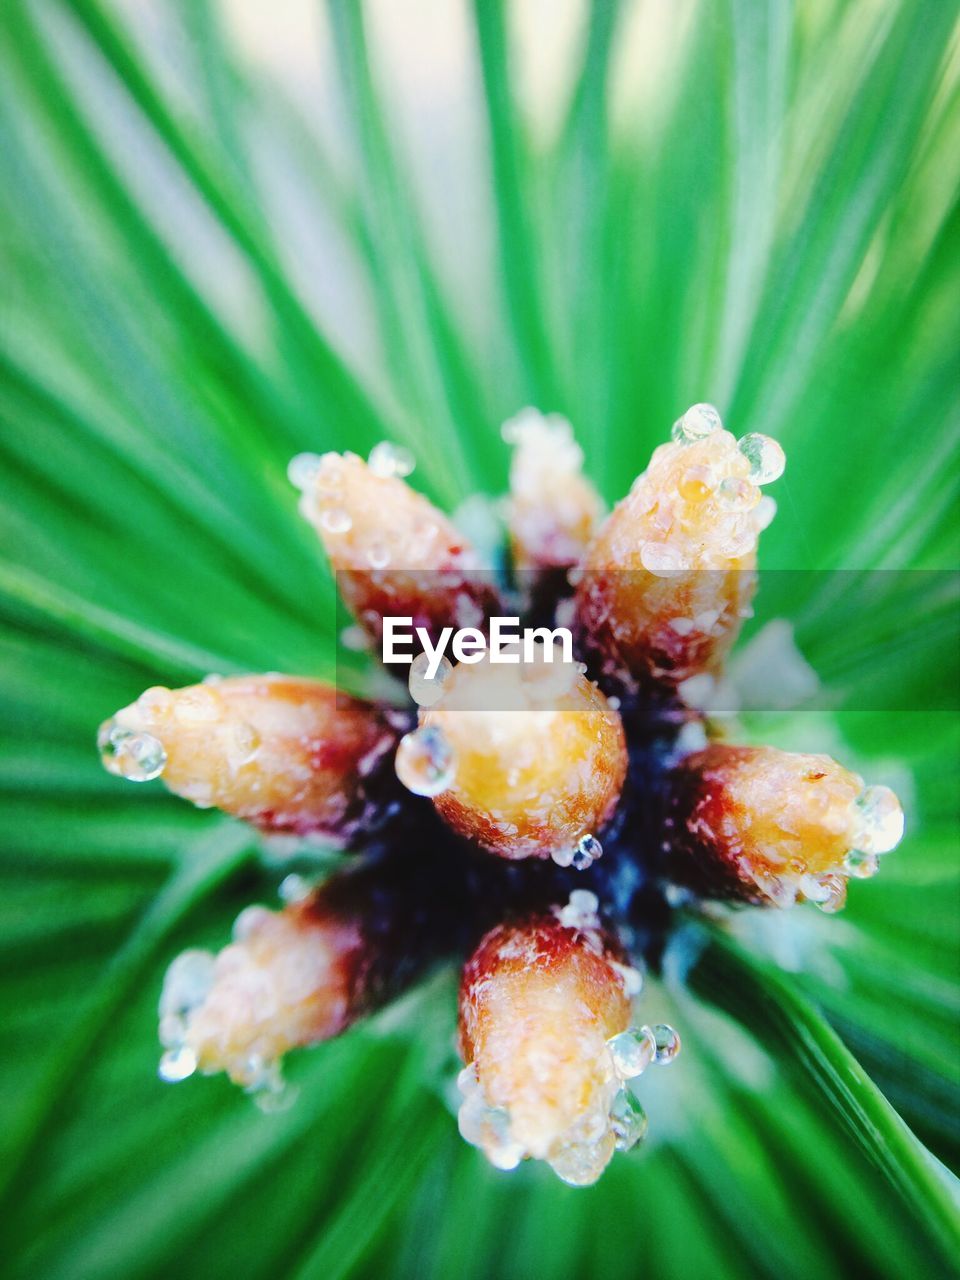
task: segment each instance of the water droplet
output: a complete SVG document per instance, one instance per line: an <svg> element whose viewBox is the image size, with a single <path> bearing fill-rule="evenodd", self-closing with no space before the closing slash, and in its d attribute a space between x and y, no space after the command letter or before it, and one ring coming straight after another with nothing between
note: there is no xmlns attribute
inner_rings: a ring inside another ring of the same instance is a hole
<svg viewBox="0 0 960 1280"><path fill-rule="evenodd" d="M718 410L710 404L700 403L692 406L674 423L671 434L673 439L679 443L692 443L703 439L722 428L722 421Z"/></svg>
<svg viewBox="0 0 960 1280"><path fill-rule="evenodd" d="M861 828L856 837L857 848L864 853L883 854L893 849L902 838L904 827L904 815L900 804L894 792L886 786L877 785L866 788L855 801L860 812Z"/></svg>
<svg viewBox="0 0 960 1280"><path fill-rule="evenodd" d="M846 856L844 865L849 874L855 878L864 879L870 878L879 872L879 857L875 854L852 849Z"/></svg>
<svg viewBox="0 0 960 1280"><path fill-rule="evenodd" d="M576 851L572 848L567 847L552 850L551 857L555 864L562 868L569 868L573 862Z"/></svg>
<svg viewBox="0 0 960 1280"><path fill-rule="evenodd" d="M568 902L557 915L560 924L564 927L578 929L596 929L599 925L598 913L599 909L599 900L595 894L587 890L576 889L571 891Z"/></svg>
<svg viewBox="0 0 960 1280"><path fill-rule="evenodd" d="M482 1147L490 1163L501 1170L511 1170L517 1167L525 1153L524 1146L511 1138L509 1116L503 1108L488 1108L484 1119Z"/></svg>
<svg viewBox="0 0 960 1280"><path fill-rule="evenodd" d="M826 914L833 914L838 912L845 906L847 895L847 883L845 878L838 874L831 874L820 877L819 882L826 895L820 900L816 901L816 906Z"/></svg>
<svg viewBox="0 0 960 1280"><path fill-rule="evenodd" d="M300 1094L300 1088L281 1077L276 1083L271 1083L264 1086L249 1090L258 1109L266 1114L275 1114L289 1110L296 1102Z"/></svg>
<svg viewBox="0 0 960 1280"><path fill-rule="evenodd" d="M631 1028L612 1037L607 1042L617 1075L624 1079L630 1079L639 1076L654 1060L657 1054L657 1042L651 1029L647 1025L640 1028Z"/></svg>
<svg viewBox="0 0 960 1280"><path fill-rule="evenodd" d="M482 1150L491 1164L500 1169L509 1170L516 1168L525 1154L525 1148L511 1137L509 1116L505 1109L490 1107L485 1101L482 1091L479 1087L467 1090L458 1112L458 1128L464 1140Z"/></svg>
<svg viewBox="0 0 960 1280"><path fill-rule="evenodd" d="M320 517L320 523L323 530L331 534L340 535L349 532L352 526L352 521L350 515L343 507L330 507L323 511Z"/></svg>
<svg viewBox="0 0 960 1280"><path fill-rule="evenodd" d="M388 441L381 441L373 447L368 457L368 467L376 476L404 478L410 475L415 469L416 461L411 451L404 447Z"/></svg>
<svg viewBox="0 0 960 1280"><path fill-rule="evenodd" d="M160 776L167 762L167 754L160 740L147 732L134 732L119 725L114 719L102 726L98 734L98 747L103 765L110 773L134 782L144 782L152 780Z"/></svg>
<svg viewBox="0 0 960 1280"><path fill-rule="evenodd" d="M794 906L796 899L796 887L771 872L760 870L754 870L753 879L758 888L767 896L774 905L784 910Z"/></svg>
<svg viewBox="0 0 960 1280"><path fill-rule="evenodd" d="M295 873L291 873L284 877L278 888L278 895L283 903L290 904L301 902L310 896L313 890L312 882L305 877Z"/></svg>
<svg viewBox="0 0 960 1280"><path fill-rule="evenodd" d="M616 1137L616 1148L620 1151L629 1151L644 1139L649 1124L646 1114L638 1099L629 1090L620 1089L614 1098L610 1112L610 1125Z"/></svg>
<svg viewBox="0 0 960 1280"><path fill-rule="evenodd" d="M428 678L426 673L430 660L426 653L420 653L412 660L408 681L409 692L414 701L421 707L432 707L440 701L443 695L443 686L453 669L452 665L446 658L442 658L435 674L432 678Z"/></svg>
<svg viewBox="0 0 960 1280"><path fill-rule="evenodd" d="M313 487L320 472L322 460L320 455L309 452L304 452L294 456L290 461L287 468L287 477L291 484L301 492L305 492Z"/></svg>
<svg viewBox="0 0 960 1280"><path fill-rule="evenodd" d="M681 497L690 502L700 502L707 498L713 490L715 477L711 469L703 465L689 467L682 475L676 486Z"/></svg>
<svg viewBox="0 0 960 1280"><path fill-rule="evenodd" d="M719 486L717 492L717 499L720 505L729 510L741 512L750 510L758 504L761 496L759 491L755 485L742 478L730 476L724 479Z"/></svg>
<svg viewBox="0 0 960 1280"><path fill-rule="evenodd" d="M165 974L159 1006L161 1019L171 1015L183 1018L204 1002L214 983L215 971L215 957L211 952L199 949L191 949L183 952L172 961Z"/></svg>
<svg viewBox="0 0 960 1280"><path fill-rule="evenodd" d="M170 1049L162 1055L158 1068L158 1075L162 1080L172 1083L179 1082L188 1078L196 1071L198 1064L196 1054L189 1046L184 1045L177 1048Z"/></svg>
<svg viewBox="0 0 960 1280"><path fill-rule="evenodd" d="M677 1057L681 1049L681 1041L677 1032L670 1026L666 1024L656 1024L651 1028L656 1044L655 1062L660 1065L668 1065Z"/></svg>
<svg viewBox="0 0 960 1280"><path fill-rule="evenodd" d="M343 628L340 634L340 642L344 648L354 652L365 652L371 647L370 638L364 628L354 623Z"/></svg>
<svg viewBox="0 0 960 1280"><path fill-rule="evenodd" d="M784 451L778 442L772 438L759 433L751 433L744 436L738 443L738 449L747 460L750 466L750 479L756 484L763 485L775 481L783 474L786 463Z"/></svg>
<svg viewBox="0 0 960 1280"><path fill-rule="evenodd" d="M601 1140L594 1142L570 1142L548 1158L548 1162L553 1170L561 1180L570 1185L579 1186L592 1185L601 1176L613 1153L614 1147L613 1132L605 1127L605 1134Z"/></svg>
<svg viewBox="0 0 960 1280"><path fill-rule="evenodd" d="M395 762L396 773L402 784L415 794L425 796L434 796L449 788L455 776L455 757L448 741L440 729L432 726L425 726L405 735L398 745Z"/></svg>
<svg viewBox="0 0 960 1280"><path fill-rule="evenodd" d="M592 833L587 833L580 838L572 859L572 864L575 869L580 871L585 870L602 856L603 850L601 842Z"/></svg>

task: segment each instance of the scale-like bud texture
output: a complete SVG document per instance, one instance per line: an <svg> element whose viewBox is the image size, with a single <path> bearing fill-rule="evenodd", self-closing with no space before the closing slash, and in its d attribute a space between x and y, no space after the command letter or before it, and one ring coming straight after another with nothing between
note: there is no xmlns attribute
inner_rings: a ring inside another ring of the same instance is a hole
<svg viewBox="0 0 960 1280"><path fill-rule="evenodd" d="M390 759L399 734L388 711L341 693L319 681L278 675L229 677L177 690L155 687L101 726L100 745L104 763L111 772L140 781L160 775L170 790L201 807L217 807L266 831L320 835L336 842L348 842L378 820L393 793Z"/></svg>
<svg viewBox="0 0 960 1280"><path fill-rule="evenodd" d="M903 813L895 796L887 787L865 787L863 779L825 756L789 753L770 747L739 747L715 744L687 757L671 775L664 836L667 875L707 896L727 897L760 904L786 906L807 898L829 912L844 905L848 876L866 877L876 870L876 857L897 845L903 830Z"/></svg>

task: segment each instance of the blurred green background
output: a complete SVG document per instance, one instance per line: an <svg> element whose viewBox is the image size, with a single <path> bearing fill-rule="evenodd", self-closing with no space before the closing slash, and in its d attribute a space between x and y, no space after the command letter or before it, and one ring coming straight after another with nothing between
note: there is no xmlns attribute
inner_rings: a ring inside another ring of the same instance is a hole
<svg viewBox="0 0 960 1280"><path fill-rule="evenodd" d="M507 469L498 424L527 403L568 414L608 500L618 498L688 403L715 401L732 429L776 435L789 457L762 565L807 571L957 569L960 62L956 5L946 0L474 0L276 0L7 0L0 35L0 656L1 1173L5 1273L25 1277L648 1276L936 1276L956 1273L960 990L956 576L918 574L894 617L878 618L828 573L779 575L769 606L793 619L801 649L826 682L897 691L897 712L880 696L825 711L755 718L752 733L796 748L829 750L905 794L909 834L874 882L853 885L844 915L742 913L726 935L687 923L650 998L685 1037L682 1060L642 1090L652 1135L636 1158L617 1158L597 1188L574 1191L541 1167L500 1175L460 1141L450 1111L454 974L444 972L390 1013L290 1063L303 1092L292 1111L267 1117L219 1078L166 1087L156 1079L155 1009L164 965L184 944L221 945L240 906L273 896L281 871L238 824L106 776L95 759L96 724L147 686L242 669L332 673L336 647L331 580L284 473L291 454L401 440L417 452L416 484L446 506L502 490Z"/></svg>

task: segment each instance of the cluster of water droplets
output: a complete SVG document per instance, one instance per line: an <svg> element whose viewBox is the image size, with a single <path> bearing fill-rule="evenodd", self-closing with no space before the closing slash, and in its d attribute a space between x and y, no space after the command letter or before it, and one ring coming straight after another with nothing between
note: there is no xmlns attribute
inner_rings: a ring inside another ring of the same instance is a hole
<svg viewBox="0 0 960 1280"><path fill-rule="evenodd" d="M317 520L323 532L334 535L344 535L352 529L352 519L345 505L343 459L335 452L323 454L301 453L292 458L287 469L288 480L301 492L300 511L311 521Z"/></svg>
<svg viewBox="0 0 960 1280"><path fill-rule="evenodd" d="M626 1083L640 1077L651 1064L668 1065L675 1060L682 1048L679 1034L667 1024L633 1026L606 1041L615 1073L621 1084L615 1095L610 1109L610 1125L616 1137L617 1150L630 1150L645 1138L648 1122L643 1107Z"/></svg>
<svg viewBox="0 0 960 1280"><path fill-rule="evenodd" d="M902 807L894 792L888 787L881 785L865 787L855 802L858 811L859 825L856 835L856 849L864 855L881 855L892 850L901 840L904 829L904 817Z"/></svg>
<svg viewBox="0 0 960 1280"><path fill-rule="evenodd" d="M742 557L755 547L758 534L770 524L777 507L772 498L761 495L759 486L771 483L782 475L785 465L784 451L774 439L758 433L750 433L737 442L724 428L719 412L710 404L694 404L672 425L672 445L664 445L654 452L650 470L638 477L631 492L644 501L651 534L640 546L640 562L648 572L660 576ZM671 488L676 495L673 502L663 498ZM684 455L689 446L701 446L691 450L690 459ZM707 451L702 446L712 438L713 444Z"/></svg>
<svg viewBox="0 0 960 1280"><path fill-rule="evenodd" d="M776 440L761 433L748 433L738 441L737 448L749 464L749 479L756 485L765 485L778 479L784 472L786 459L783 450ZM723 428L721 416L713 405L701 403L692 406L672 425L671 436L676 443L691 444L704 439ZM725 491L731 501L742 494L737 477L729 477L720 484L721 492ZM688 483L696 485L698 477L691 477Z"/></svg>
<svg viewBox="0 0 960 1280"><path fill-rule="evenodd" d="M826 914L838 913L847 901L847 878L866 879L878 874L881 856L896 847L902 837L904 826L903 812L895 793L885 785L865 787L854 802L855 813L853 841L855 846L846 853L841 865L831 870L815 873L807 871L802 859L786 869L790 874L778 874L775 870L754 868L748 872L762 892L778 907L789 908L801 899L812 903Z"/></svg>
<svg viewBox="0 0 960 1280"><path fill-rule="evenodd" d="M552 860L559 866L565 868L570 867L578 871L585 871L604 854L601 841L594 835L588 832L582 835L575 845L554 850L551 855Z"/></svg>

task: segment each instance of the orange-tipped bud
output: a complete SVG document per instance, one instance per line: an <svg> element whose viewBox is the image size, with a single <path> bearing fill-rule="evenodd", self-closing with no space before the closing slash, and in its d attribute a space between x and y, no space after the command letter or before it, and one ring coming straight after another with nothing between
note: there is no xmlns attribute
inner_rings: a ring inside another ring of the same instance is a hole
<svg viewBox="0 0 960 1280"><path fill-rule="evenodd" d="M649 1028L631 1031L631 998L640 988L640 974L624 965L597 917L597 898L585 891L575 891L567 907L517 923L498 926L485 936L464 969L460 993L459 1033L461 1054L467 1066L459 1081L464 1098L459 1117L461 1134L500 1168L513 1168L523 1157L545 1159L562 1179L578 1186L596 1182L617 1147L629 1150L643 1135L646 1122L638 1102L622 1087L625 1079L639 1075L650 1062L674 1057L680 1043L675 1036L661 1042Z"/></svg>
<svg viewBox="0 0 960 1280"><path fill-rule="evenodd" d="M160 1065L160 1076L171 1081L183 1079L199 1070L202 1074L226 1073L232 1081L252 1090L274 1091L280 1086L279 1061L289 1049L316 1043L340 1033L355 1016L355 991L365 943L358 920L326 912L309 900L276 913L258 905L244 910L235 923L232 943L218 953L196 950L184 951L168 968L160 1004L160 1038L166 1050Z"/></svg>
<svg viewBox="0 0 960 1280"><path fill-rule="evenodd" d="M627 752L620 716L577 664L561 662L558 654L553 662L536 661L514 665L491 662L488 655L477 665L460 664L447 674L440 702L421 710L419 729L401 741L397 756L397 773L409 789L432 795L438 812L460 835L505 858L552 857L562 866L586 867L602 852L596 834L615 809L626 774Z"/></svg>
<svg viewBox="0 0 960 1280"><path fill-rule="evenodd" d="M452 523L401 478L407 471L378 461L375 449L368 464L354 454L327 453L308 466L303 454L291 464L291 474L303 491L299 508L320 535L344 601L362 626L379 644L384 616L412 618L414 627L424 627L435 640L443 627L481 627L494 608L497 598L488 576L483 574L476 554Z"/></svg>
<svg viewBox="0 0 960 1280"><path fill-rule="evenodd" d="M459 934L459 887L443 879L442 866L428 888L411 874L407 856L392 856L363 864L332 877L316 890L293 874L280 886L287 905L277 912L258 905L245 909L236 920L231 943L217 953L201 950L184 951L168 968L160 1001L161 1077L175 1082L195 1073L226 1073L232 1081L269 1098L281 1087L280 1061L290 1049L312 1045L336 1036L362 1016L378 1008L420 976L430 963L447 952Z"/></svg>
<svg viewBox="0 0 960 1280"><path fill-rule="evenodd" d="M110 772L140 782L160 775L170 790L203 808L214 806L270 832L320 835L343 843L377 819L391 791L380 784L389 774L389 756L399 736L384 712L371 704L341 694L319 681L276 675L225 678L181 689L151 688L101 727L99 741L103 762Z"/></svg>
<svg viewBox="0 0 960 1280"><path fill-rule="evenodd" d="M693 675L716 672L736 637L754 594L757 540L776 510L772 499L761 496L759 486L776 479L784 467L781 447L765 436L747 435L740 441L723 429L713 407L697 404L674 425L674 442L657 447L647 468L602 527L581 564L577 594L578 626L586 649L597 656L605 678L626 688L671 691Z"/></svg>
<svg viewBox="0 0 960 1280"><path fill-rule="evenodd" d="M667 875L703 894L783 907L808 899L830 913L844 906L848 877L869 877L877 871L877 856L895 848L903 832L903 813L895 794L884 786L865 787L862 778L838 765L829 756L789 753L770 747L737 747L715 744L687 757L671 775L665 842Z"/></svg>
<svg viewBox="0 0 960 1280"><path fill-rule="evenodd" d="M603 503L596 489L582 473L583 453L573 437L570 423L557 415L545 415L528 408L503 425L503 438L514 447L510 471L510 496L507 503L507 517L514 563L517 569L538 571L570 568L580 560L603 513Z"/></svg>

